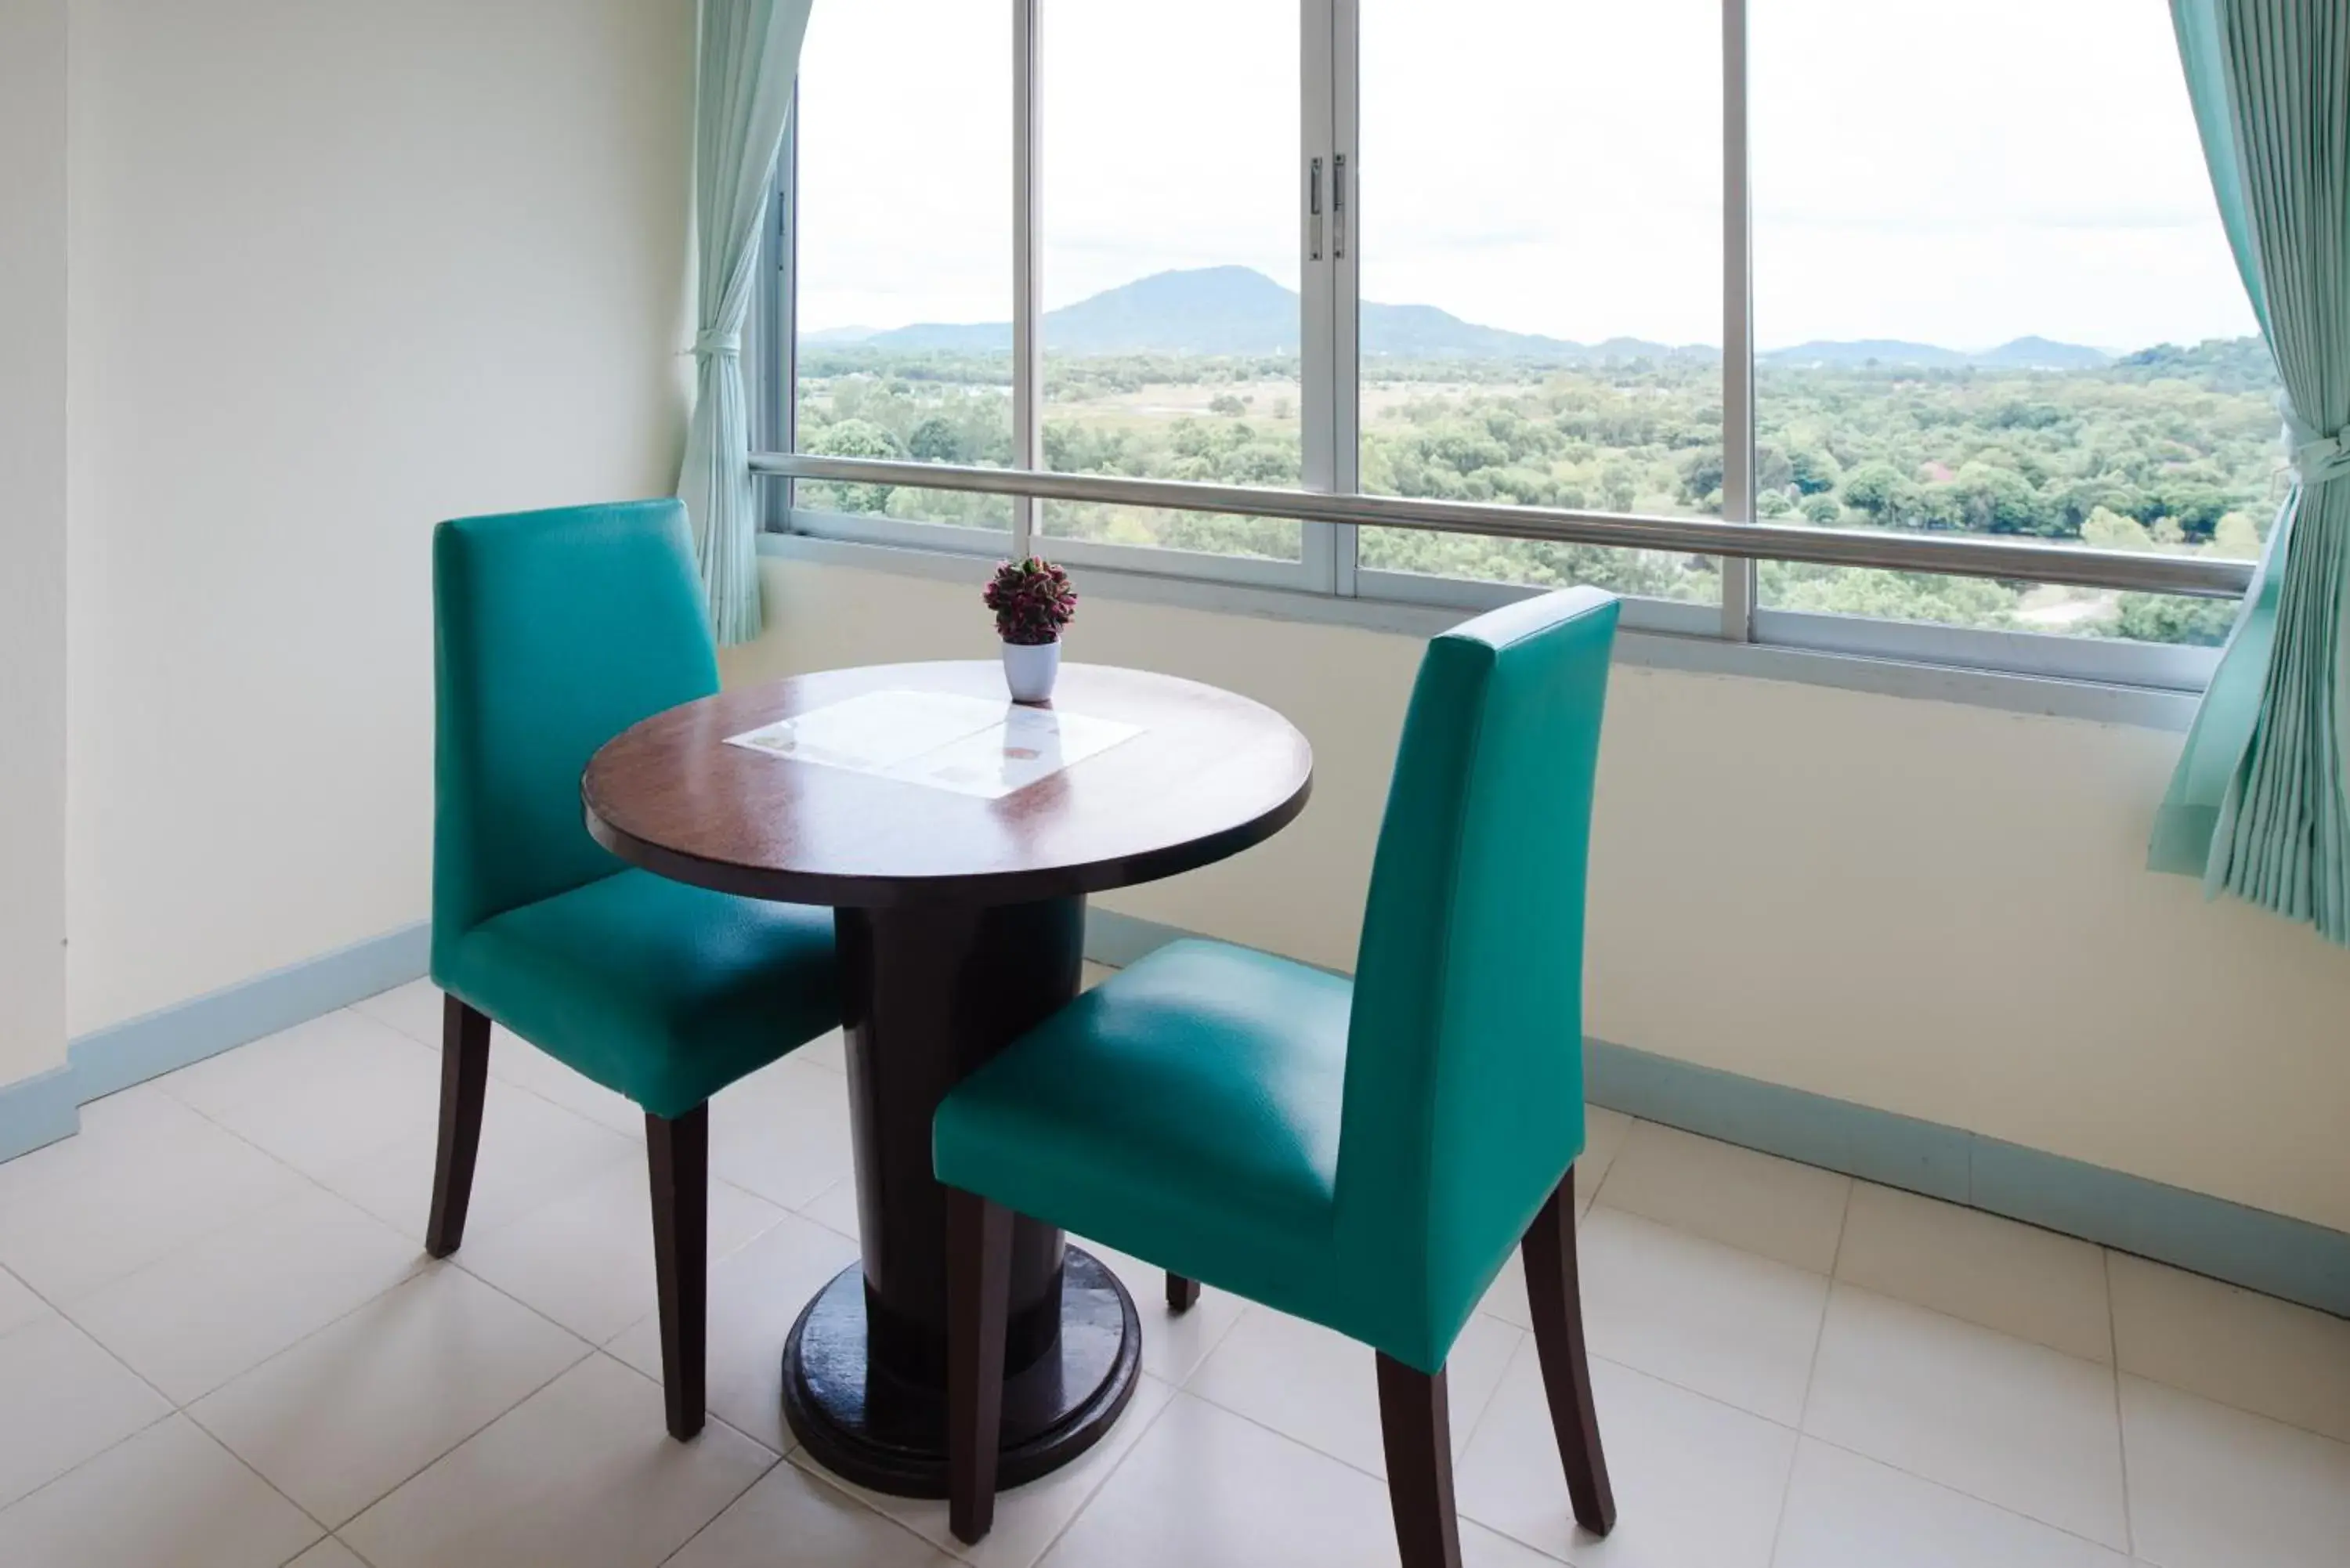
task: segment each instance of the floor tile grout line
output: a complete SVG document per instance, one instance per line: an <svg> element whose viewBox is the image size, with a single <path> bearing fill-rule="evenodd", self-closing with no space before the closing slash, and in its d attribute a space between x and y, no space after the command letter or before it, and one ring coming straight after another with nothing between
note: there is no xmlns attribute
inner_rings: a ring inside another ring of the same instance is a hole
<svg viewBox="0 0 2350 1568"><path fill-rule="evenodd" d="M564 1104L530 1085L502 1075L492 1068L489 1075L506 1087L525 1095L540 1103L595 1128L632 1142L641 1148L641 1138L614 1127L572 1106ZM440 1042L425 1040L384 1019L377 1018L366 1012L359 1003L352 1003L340 1010L355 1012L383 1027L390 1029L404 1040L419 1046L437 1057L441 1048ZM548 1054L517 1036L513 1036L518 1043L542 1055ZM549 1060L556 1060L558 1064L576 1073L577 1069L569 1069L567 1064L561 1064L558 1059L550 1056ZM577 1075L586 1082L594 1085L594 1080L586 1078L584 1075ZM497 1060L497 1053L492 1052L492 1061Z"/></svg>
<svg viewBox="0 0 2350 1568"><path fill-rule="evenodd" d="M243 1456L237 1452L183 1409L177 1413L208 1441L212 1442L291 1508L302 1518L321 1532L319 1537L305 1545L296 1557L315 1548L319 1541L333 1533L332 1528L286 1493Z"/></svg>
<svg viewBox="0 0 2350 1568"><path fill-rule="evenodd" d="M743 1488L713 1511L669 1553L660 1560L658 1568L666 1568L688 1549L691 1544L759 1486L780 1467L789 1462L788 1456L775 1453L730 1425L720 1420L719 1424L744 1438L772 1456L771 1462L761 1469ZM719 1420L714 1415L709 1415L710 1420Z"/></svg>
<svg viewBox="0 0 2350 1568"><path fill-rule="evenodd" d="M1857 1183L1847 1178L1835 1246L1832 1251L1827 1279L1827 1291L1822 1301L1819 1324L1816 1327L1795 1424L1796 1440L1792 1449L1766 1562L1775 1564L1783 1538L1786 1517L1791 1506L1795 1469L1800 1460L1827 1321L1835 1300L1843 1248L1849 1231L1851 1211Z"/></svg>
<svg viewBox="0 0 2350 1568"><path fill-rule="evenodd" d="M1479 1407L1469 1425L1461 1433L1460 1443L1461 1455L1466 1456L1482 1426L1499 1402L1511 1368L1533 1337L1532 1331L1504 1324L1513 1336L1509 1355L1503 1359L1502 1374Z"/></svg>
<svg viewBox="0 0 2350 1568"><path fill-rule="evenodd" d="M716 1411L709 1408L705 1401L704 1413L706 1423L716 1425L779 1460L787 1458L790 1451L795 1451L797 1445L792 1442L785 1450L779 1450L754 1436ZM663 1390L662 1381L601 1348L597 1346L591 1354L602 1356L637 1378L652 1386L656 1391Z"/></svg>
<svg viewBox="0 0 2350 1568"><path fill-rule="evenodd" d="M3 1515L53 1487L57 1486L136 1439L177 1418L185 1420L204 1440L212 1443L322 1533L295 1553L296 1558L315 1548L332 1530L289 1496L184 1409L175 1406L0 1507Z"/></svg>
<svg viewBox="0 0 2350 1568"><path fill-rule="evenodd" d="M826 1489L827 1492L857 1507L873 1518L941 1555L936 1544L834 1477L830 1471L794 1461L793 1454L801 1450L795 1443L790 1451L779 1456L777 1465L762 1473L761 1479L698 1529L668 1557L663 1559L660 1568L669 1568L697 1539L779 1468L787 1466L795 1473Z"/></svg>
<svg viewBox="0 0 2350 1568"><path fill-rule="evenodd" d="M1333 1452L1307 1439L1283 1430L1247 1412L1237 1409L1222 1402L1207 1393L1192 1390L1187 1385L1177 1387L1177 1394L1187 1394L1219 1412L1243 1421L1282 1440L1319 1457L1332 1460L1358 1474L1369 1478L1384 1489L1388 1485L1388 1478L1378 1472L1371 1470L1343 1455ZM1514 1325L1506 1325L1518 1336L1518 1343L1513 1345L1510 1358L1505 1362L1503 1380L1498 1380L1480 1408L1477 1417L1470 1428L1462 1433L1460 1443L1461 1453L1464 1458L1474 1438L1476 1427L1480 1425L1499 1399L1503 1381L1506 1380L1508 1364L1514 1361L1523 1345L1533 1338L1530 1331L1517 1329ZM1507 1534L1497 1527L1461 1512L1461 1517L1469 1518L1482 1528ZM1528 1542L1521 1542L1545 1556L1557 1560L1556 1554ZM1261 1308L1257 1303L1250 1303L1251 1310L1273 1310ZM1696 1394L1694 1390L1681 1389L1682 1392ZM1711 1396L1700 1395L1696 1397L1711 1399ZM1638 1373L1638 1368L1628 1368ZM1654 1376L1643 1372L1642 1376ZM1679 1385L1669 1385L1678 1388ZM1725 1403L1715 1399L1714 1403ZM1749 1415L1752 1412L1741 1412Z"/></svg>
<svg viewBox="0 0 2350 1568"><path fill-rule="evenodd" d="M185 1415L191 1424L200 1432L215 1443L219 1443L222 1449L231 1455L248 1469L254 1469L254 1474L261 1477L261 1480L282 1498L286 1498L284 1493L265 1476L253 1467L251 1462L246 1462L244 1455L229 1446L225 1438L221 1438L221 1434L216 1434L212 1428L204 1425L204 1421L195 1411L195 1405L200 1404L213 1394L219 1394L219 1392L239 1377L244 1377L251 1373L255 1373L272 1361L277 1361L280 1357L302 1348L301 1347L328 1331L331 1328L335 1328L351 1316L356 1316L382 1300L393 1291L397 1291L423 1278L429 1272L432 1272L432 1265L441 1261L434 1258L421 1258L414 1267L410 1267L406 1274L402 1274L389 1286L385 1286L382 1291L377 1291L366 1300L352 1305L349 1310L335 1316L325 1324L320 1324L309 1333L304 1333L284 1347L275 1350L253 1366L247 1366L244 1370L235 1374L235 1377L225 1377L224 1381L206 1389L201 1394L197 1394L183 1404L177 1398L172 1398L172 1394L168 1394L153 1385L147 1377L130 1364L120 1356L113 1348L103 1340L80 1324L80 1321L75 1321L72 1314L68 1314L61 1304L57 1304L38 1291L33 1291L33 1286L26 1286L26 1291L29 1291L39 1300L49 1307L52 1312L56 1312L59 1319L63 1319L75 1333L78 1333L92 1345L96 1345L109 1359L113 1359L118 1366L122 1366L122 1371L127 1371L130 1375L147 1387L169 1407L169 1413L155 1418L155 1422L150 1422L138 1432L146 1432L149 1427L154 1427L163 1420L169 1420L169 1415ZM492 1293L495 1293L509 1303L513 1303L515 1306L538 1319L555 1330L577 1340L585 1347L581 1353L567 1363L559 1373L555 1373L555 1377L549 1377L544 1382L540 1382L537 1389L531 1389L531 1394L526 1394L513 1404L507 1406L484 1422L473 1432L470 1432L451 1446L434 1458L426 1465L420 1467L416 1474L423 1474L423 1469L428 1469L454 1450L469 1441L473 1441L473 1437L480 1437L480 1432L483 1432L496 1422L511 1413L519 1406L545 1387L547 1382L555 1382L555 1378L562 1375L562 1371L569 1371L593 1354L599 1348L585 1340L585 1335L578 1335L578 1333L572 1333L559 1324L537 1310L530 1304L512 1295L506 1291L503 1291L494 1283L491 1283L471 1270L463 1270L463 1265L452 1265L459 1270L475 1283L479 1283ZM328 1187L324 1187L324 1182L319 1182L307 1174L305 1170L299 1170L292 1166L288 1166L276 1157L259 1145L254 1145L250 1139L228 1126L221 1126L218 1121L212 1121L212 1117L204 1114L202 1109L197 1109L194 1105L188 1105L185 1100L181 1100L178 1096L169 1096L169 1091L162 1091L178 1105L182 1105L198 1116L203 1116L203 1121L211 1121L213 1126L219 1126L219 1128L232 1137L235 1137L249 1147L253 1147L265 1159L269 1159L289 1170L294 1170L294 1176L299 1176L315 1187L319 1187L320 1189L339 1201L345 1201L348 1205L348 1199L341 1199L341 1194L338 1194ZM162 1262L170 1258L177 1258L189 1248L172 1248L168 1253L164 1253L164 1258L158 1258L154 1262ZM130 1437L136 1437L136 1432L124 1438L120 1438L117 1443L108 1443L108 1449L103 1449L100 1453L113 1453L113 1449L119 1449L126 1441L130 1441ZM294 1498L286 1498L286 1501L307 1519L315 1519L315 1516L306 1510L297 1502L294 1502ZM81 1465L77 1465L57 1478L60 1482L65 1474L73 1474L73 1469L79 1469L82 1465L89 1465L92 1459L97 1459L99 1455L89 1455L89 1459L83 1459ZM122 1274L117 1282L108 1282L108 1283L120 1283L120 1279L130 1279L144 1270L131 1270L129 1274ZM208 1232L202 1239L211 1239L220 1233L218 1229ZM412 1475L401 1480L400 1486L407 1486L407 1481L412 1481L417 1477ZM350 1204L350 1208L357 1213L368 1213L364 1209L358 1209L358 1204ZM367 1507L371 1507L384 1498L377 1498L367 1504ZM386 1499L394 1490L400 1490L396 1486L384 1493ZM331 1532L330 1526L325 1526L319 1520L319 1529ZM381 1221L376 1220L376 1215L369 1215L369 1220ZM229 1225L235 1225L243 1220L233 1220ZM265 1213L265 1209L262 1210L256 1210L256 1213ZM303 1552L307 1552L311 1547L303 1547ZM352 1519L358 1519L358 1514L352 1514ZM150 1265L143 1265L143 1267L152 1267L152 1262ZM252 1215L244 1215L244 1218L252 1218ZM343 1521L343 1523L350 1523L350 1521ZM362 1506L362 1514L367 1511ZM97 1288L106 1288L106 1286L97 1286ZM629 1368L629 1371L635 1371L635 1368ZM42 1483L42 1486L47 1486L47 1483ZM314 1547L318 1542L312 1542ZM225 1227L221 1227L221 1230L225 1230ZM752 1438L752 1441L756 1441L756 1438ZM36 1490L40 1490L40 1488L36 1488ZM14 1507L14 1504L9 1504L9 1507ZM761 1447L764 1449L764 1442Z"/></svg>
<svg viewBox="0 0 2350 1568"><path fill-rule="evenodd" d="M242 1223L288 1200L280 1199L212 1222L200 1222L202 1228L143 1263L86 1286L78 1295L84 1297L95 1295L165 1262L176 1259ZM281 1169L378 1224L385 1223L235 1129L159 1086L156 1091L174 1105ZM73 1321L63 1305L42 1295L57 1312ZM116 1093L129 1093L145 1085L135 1085Z"/></svg>
<svg viewBox="0 0 2350 1568"><path fill-rule="evenodd" d="M574 1357L556 1372L518 1397L501 1408L483 1422L441 1449L422 1464L361 1506L338 1524L328 1525L321 1521L322 1527L333 1532L348 1525L410 1481L486 1429L532 1398L567 1373L575 1368L596 1352L598 1347L587 1344L575 1334L538 1314L525 1303L513 1302L515 1305L536 1316L541 1316L541 1321L583 1345L582 1354ZM208 1436L259 1474L257 1468L254 1466L240 1454L224 1436L213 1430L194 1410L193 1406L241 1378L260 1370L286 1355L289 1355L313 1339L360 1312L382 1300L392 1293L388 1291L379 1294L313 1334L306 1335L286 1348L210 1391L187 1407L181 1407L181 1412ZM425 1276L421 1271L391 1288L395 1291ZM500 1292L467 1272L465 1277L503 1296L504 1293ZM263 1479L267 1481L267 1477L264 1474ZM294 1501L289 1495L288 1501ZM510 1302L514 1299L507 1297Z"/></svg>
<svg viewBox="0 0 2350 1568"><path fill-rule="evenodd" d="M1180 1386L1171 1386L1168 1400L1139 1428L1121 1452L1037 1552L1033 1568L1040 1568L1088 1510L1092 1508L1107 1487L1160 1421L1164 1420L1187 1392Z"/></svg>
<svg viewBox="0 0 2350 1568"><path fill-rule="evenodd" d="M0 1513L22 1501L176 1415L185 1414L177 1401L131 1365L111 1346L77 1321L46 1293L11 1272L26 1292L43 1305L47 1312L87 1342L166 1407L164 1413L140 1426L0 1507ZM42 1320L38 1316L0 1336L2 1340L35 1326Z"/></svg>
<svg viewBox="0 0 2350 1568"><path fill-rule="evenodd" d="M192 1395L183 1402L157 1386L157 1392L172 1403L175 1409L185 1411L220 1389L314 1338L354 1314L365 1309L428 1272L433 1261L422 1257L410 1263L400 1277L373 1293L328 1322L300 1334L279 1349ZM59 1309L61 1315L67 1315L76 1328L104 1347L104 1343L96 1333ZM183 1250L178 1250L145 1267L151 1268L180 1257ZM147 1271L143 1268L124 1276L112 1283L119 1284Z"/></svg>
<svg viewBox="0 0 2350 1568"><path fill-rule="evenodd" d="M1241 1303L1241 1308L1204 1348L1180 1380L1168 1380L1179 1391L1191 1392L1191 1384L1204 1370L1208 1363L1233 1335L1251 1313L1265 1309L1258 1303L1235 1295L1232 1298Z"/></svg>
<svg viewBox="0 0 2350 1568"><path fill-rule="evenodd" d="M1590 1201L1583 1206L1586 1212L1598 1205L1609 1181L1614 1178L1621 1163L1622 1157L1643 1124L1642 1118L1630 1117L1621 1137L1594 1186Z"/></svg>
<svg viewBox="0 0 2350 1568"><path fill-rule="evenodd" d="M2110 1543L2080 1533L2066 1527L2025 1512L2004 1503L1894 1461L1798 1427L1795 1430L1799 1438L1821 1443L1971 1500L2082 1540L2090 1542L2108 1551L2115 1550ZM2069 1361L2104 1372L2116 1372L2115 1368L2087 1360L2066 1352L1991 1328L1944 1312L1846 1282L1832 1282L1831 1295L1837 1290L1850 1291L1881 1299L1911 1310L1922 1312L1978 1333L1986 1334L2053 1355L2059 1355ZM1809 1391L1807 1387L1804 1412L1808 1416ZM2126 1539L2129 1538L2126 1522Z"/></svg>
<svg viewBox="0 0 2350 1568"><path fill-rule="evenodd" d="M366 1568L378 1568L373 1560L369 1558L354 1545L337 1532L330 1532L331 1538ZM315 1546L305 1550L315 1550Z"/></svg>
<svg viewBox="0 0 2350 1568"><path fill-rule="evenodd" d="M1306 1439L1274 1427L1259 1417L1227 1406L1206 1394L1180 1388L1178 1393L1186 1394L1221 1413L1243 1421L1285 1442L1342 1465L1357 1474L1370 1477L1383 1487L1387 1485L1387 1478L1342 1455L1333 1453Z"/></svg>
<svg viewBox="0 0 2350 1568"><path fill-rule="evenodd" d="M1707 1392L1649 1370L1602 1354L1595 1350L1590 1353L1592 1359L1605 1362L1622 1370L1749 1418L1763 1422L1795 1438L1799 1441L1807 1440L1837 1449L1910 1478L2016 1517L2053 1529L2079 1540L2088 1541L2109 1551L2114 1550L2109 1542L2100 1542L2063 1526L2024 1512L2007 1504L1981 1495L1879 1456L1761 1414ZM1950 1318L1952 1322L1965 1324L1966 1320ZM1921 1308L1916 1310L1930 1312L1934 1309ZM1965 1324L1978 1329L1981 1325ZM1859 1289L1863 1287L1846 1286L1849 1289ZM1935 1314L1946 1317L1950 1314Z"/></svg>
<svg viewBox="0 0 2350 1568"><path fill-rule="evenodd" d="M61 1482L142 1435L184 1413L174 1407L145 1421L61 1471L0 1505L0 1515L5 1515L40 1493Z"/></svg>
<svg viewBox="0 0 2350 1568"><path fill-rule="evenodd" d="M2114 1547L2111 1543L1938 1478L1921 1472L1846 1443L1813 1433L1798 1433L1799 1439L1838 1451L2001 1513L2070 1538L2128 1558L2132 1553Z"/></svg>
<svg viewBox="0 0 2350 1568"><path fill-rule="evenodd" d="M2117 1313L2114 1300L2111 1248L2100 1248L2101 1273L2106 1288L2117 1459L2119 1466L2126 1555L2137 1557L2135 1543L2136 1523L2129 1480L2127 1426L2122 1411L2120 1381L2121 1376Z"/></svg>
<svg viewBox="0 0 2350 1568"><path fill-rule="evenodd" d="M1786 1420L1762 1414L1715 1394L1691 1386L1678 1379L1606 1354L1596 1349L1588 1349L1588 1359L1606 1363L1617 1368L1752 1419L1762 1421L1781 1430L1802 1436L1801 1428Z"/></svg>
<svg viewBox="0 0 2350 1568"><path fill-rule="evenodd" d="M568 1117L635 1145L641 1152L642 1137L615 1127L570 1106L566 1105L529 1085L500 1074L493 1067L488 1075L505 1087L516 1091ZM370 1020L391 1029L404 1039L420 1045L437 1059L441 1047L437 1041L425 1041L383 1020ZM549 1054L514 1035L517 1043L541 1055ZM357 1004L351 1004L342 1011L361 1012ZM490 1059L494 1063L498 1058L498 1054L493 1050ZM548 1057L576 1074L557 1058ZM577 1075L593 1085L594 1080L586 1078L584 1075Z"/></svg>
<svg viewBox="0 0 2350 1568"><path fill-rule="evenodd" d="M842 1492L878 1516L910 1532L933 1551L966 1565L972 1561L967 1553L975 1547L951 1538L945 1547L888 1512L874 1497L866 1496L811 1457L805 1462L787 1454L785 1462ZM1030 1568L1042 1562L1097 1499L1140 1443L1184 1391L1171 1384L1168 1402L1139 1427L1124 1452L1113 1462L1063 1523L1041 1547ZM804 1447L795 1446L794 1454L805 1454ZM1083 1462L1083 1455L1071 1463Z"/></svg>

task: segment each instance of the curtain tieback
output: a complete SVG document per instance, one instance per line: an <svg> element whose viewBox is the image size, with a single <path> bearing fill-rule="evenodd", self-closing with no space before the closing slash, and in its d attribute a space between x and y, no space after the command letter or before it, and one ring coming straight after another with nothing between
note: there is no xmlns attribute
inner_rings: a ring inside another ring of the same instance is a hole
<svg viewBox="0 0 2350 1568"><path fill-rule="evenodd" d="M714 357L740 358L741 350L741 335L739 331L705 330L697 334L691 352L699 359Z"/></svg>
<svg viewBox="0 0 2350 1568"><path fill-rule="evenodd" d="M2328 434L2305 422L2286 399L2279 398L2291 463L2303 485L2350 478L2350 428L2339 429Z"/></svg>

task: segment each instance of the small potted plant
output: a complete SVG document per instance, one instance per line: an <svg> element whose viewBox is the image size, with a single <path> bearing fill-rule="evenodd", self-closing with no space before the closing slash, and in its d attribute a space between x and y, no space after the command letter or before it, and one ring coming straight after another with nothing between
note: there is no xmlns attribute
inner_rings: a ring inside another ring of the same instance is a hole
<svg viewBox="0 0 2350 1568"><path fill-rule="evenodd" d="M1023 560L1002 562L983 592L983 602L993 611L1003 645L1003 662L1013 701L1035 705L1050 700L1059 665L1061 630L1074 617L1077 597L1064 568L1032 555Z"/></svg>

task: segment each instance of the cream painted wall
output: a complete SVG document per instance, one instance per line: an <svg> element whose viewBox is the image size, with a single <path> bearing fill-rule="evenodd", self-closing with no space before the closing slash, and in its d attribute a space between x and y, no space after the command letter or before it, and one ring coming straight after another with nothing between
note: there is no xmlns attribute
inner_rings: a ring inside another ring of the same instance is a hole
<svg viewBox="0 0 2350 1568"><path fill-rule="evenodd" d="M2175 734L1790 684L1619 667L1611 690L1595 836L1588 966L1591 1033L1627 1045L1981 1133L2350 1231L2350 957L2297 927L2142 870L2145 833L2179 743ZM1218 867L1104 898L1106 907L1349 968L1373 842L1419 644L1402 637L1093 598L1077 621L1069 657L1166 670L1249 693L1293 717L1316 748L1315 795L1303 818L1268 844ZM726 659L729 680L885 659L993 655L973 590L955 584L771 559L765 563L769 636Z"/></svg>
<svg viewBox="0 0 2350 1568"><path fill-rule="evenodd" d="M73 461L68 1016L77 1034L422 919L427 909L431 769L429 529L444 515L667 492L681 441L693 0L415 0L360 6L301 0L74 0L71 76Z"/></svg>
<svg viewBox="0 0 2350 1568"><path fill-rule="evenodd" d="M0 483L6 497L0 508L0 1085L53 1066L63 1054L65 1004L65 700L68 482L67 10L65 0L14 0L0 11Z"/></svg>

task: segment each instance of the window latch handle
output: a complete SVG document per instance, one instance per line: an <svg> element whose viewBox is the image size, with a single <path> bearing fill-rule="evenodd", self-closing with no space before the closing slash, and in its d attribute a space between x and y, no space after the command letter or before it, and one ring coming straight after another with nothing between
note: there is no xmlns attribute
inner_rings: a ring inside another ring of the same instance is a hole
<svg viewBox="0 0 2350 1568"><path fill-rule="evenodd" d="M1308 213L1308 231L1309 260L1315 261L1321 259L1323 240L1322 192L1323 161L1317 156L1309 160Z"/></svg>
<svg viewBox="0 0 2350 1568"><path fill-rule="evenodd" d="M1347 246L1347 209L1346 188L1347 157L1344 153L1334 154L1332 182L1333 254L1335 259L1345 259Z"/></svg>

